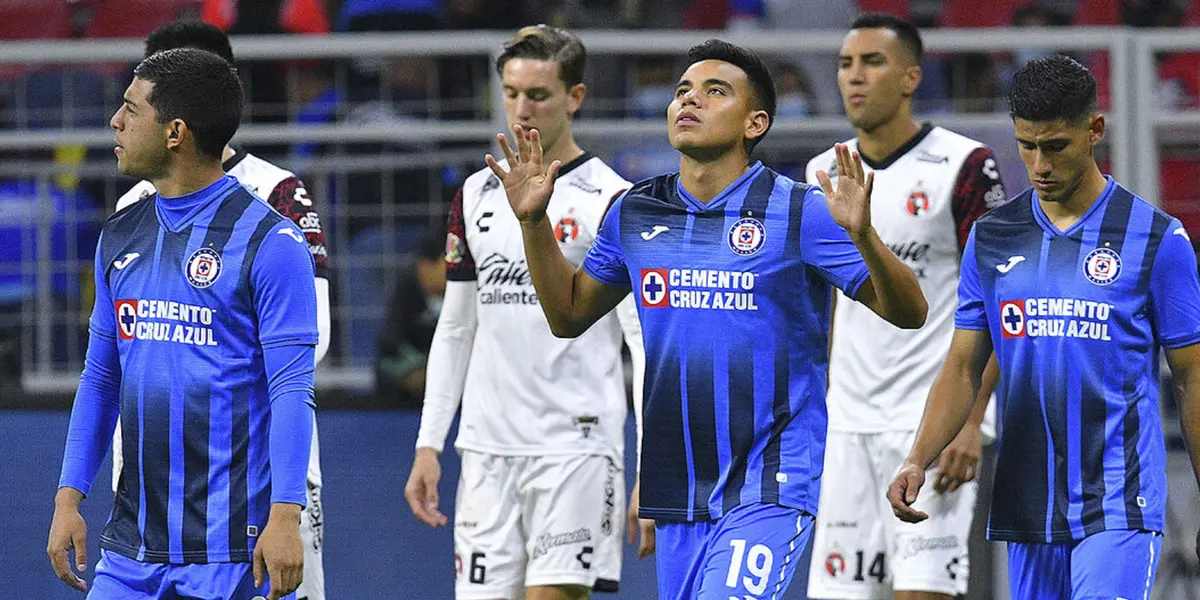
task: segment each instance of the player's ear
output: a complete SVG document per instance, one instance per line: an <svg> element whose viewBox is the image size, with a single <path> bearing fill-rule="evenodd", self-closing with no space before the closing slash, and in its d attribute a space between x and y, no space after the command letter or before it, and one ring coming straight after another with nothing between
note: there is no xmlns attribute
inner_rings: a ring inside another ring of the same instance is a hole
<svg viewBox="0 0 1200 600"><path fill-rule="evenodd" d="M1097 112L1090 117L1088 125L1089 131L1089 141L1092 146L1096 146L1104 137L1106 129L1106 122L1103 114Z"/></svg>
<svg viewBox="0 0 1200 600"><path fill-rule="evenodd" d="M921 67L913 64L905 69L905 78L903 88L903 95L906 97L912 97L919 87L921 82L923 73Z"/></svg>
<svg viewBox="0 0 1200 600"><path fill-rule="evenodd" d="M587 93L587 86L581 82L570 87L568 91L568 114L573 117L578 112Z"/></svg>
<svg viewBox="0 0 1200 600"><path fill-rule="evenodd" d="M756 139L762 137L766 132L769 127L771 118L765 110L755 110L750 113L747 118L745 128L744 137L748 139Z"/></svg>
<svg viewBox="0 0 1200 600"><path fill-rule="evenodd" d="M180 146L187 130L187 125L180 119L174 119L167 124L167 149L175 149Z"/></svg>

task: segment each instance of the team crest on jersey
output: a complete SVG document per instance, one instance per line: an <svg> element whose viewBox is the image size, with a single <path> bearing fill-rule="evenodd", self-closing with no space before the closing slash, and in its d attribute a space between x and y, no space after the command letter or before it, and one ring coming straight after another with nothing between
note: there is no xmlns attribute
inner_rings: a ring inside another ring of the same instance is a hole
<svg viewBox="0 0 1200 600"><path fill-rule="evenodd" d="M728 242L731 249L735 253L742 256L753 255L761 249L765 240L765 228L759 220L751 217L739 219L730 229L728 235Z"/></svg>
<svg viewBox="0 0 1200 600"><path fill-rule="evenodd" d="M641 276L641 285L640 287L643 307L663 307L668 305L667 269L643 269Z"/></svg>
<svg viewBox="0 0 1200 600"><path fill-rule="evenodd" d="M844 557L838 552L833 552L826 557L825 564L825 572L831 577L836 577L846 572L846 562Z"/></svg>
<svg viewBox="0 0 1200 600"><path fill-rule="evenodd" d="M186 266L186 275L188 280L194 287L203 289L211 286L218 278L221 272L221 257L214 249L205 247L194 252L188 260Z"/></svg>
<svg viewBox="0 0 1200 600"><path fill-rule="evenodd" d="M1018 301L1004 301L1000 303L1000 310L1002 334L1004 338L1016 338L1025 336L1025 313L1022 302Z"/></svg>
<svg viewBox="0 0 1200 600"><path fill-rule="evenodd" d="M915 217L920 217L928 214L931 208L931 201L927 193L921 190L914 190L910 195L906 203L906 210L909 215Z"/></svg>
<svg viewBox="0 0 1200 600"><path fill-rule="evenodd" d="M570 216L566 216L559 220L554 228L554 234L556 239L561 243L573 242L578 238L579 232L579 226L577 220Z"/></svg>
<svg viewBox="0 0 1200 600"><path fill-rule="evenodd" d="M135 328L137 321L137 300L116 300L114 303L119 336L120 340L134 340Z"/></svg>
<svg viewBox="0 0 1200 600"><path fill-rule="evenodd" d="M445 246L445 262L452 264L458 264L462 262L464 256L462 239L454 233L448 233Z"/></svg>
<svg viewBox="0 0 1200 600"><path fill-rule="evenodd" d="M1084 261L1084 273L1087 279L1094 284L1102 286L1109 285L1119 277L1121 270L1121 260L1118 253L1108 248L1097 248L1088 254Z"/></svg>

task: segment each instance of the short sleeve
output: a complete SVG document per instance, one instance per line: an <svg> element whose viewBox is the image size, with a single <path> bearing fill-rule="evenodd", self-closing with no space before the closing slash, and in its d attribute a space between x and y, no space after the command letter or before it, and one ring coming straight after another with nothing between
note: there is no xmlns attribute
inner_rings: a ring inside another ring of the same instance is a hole
<svg viewBox="0 0 1200 600"><path fill-rule="evenodd" d="M621 213L625 197L623 194L609 208L603 220L599 231L581 266L585 272L598 281L607 285L629 288L631 283L620 240L620 229Z"/></svg>
<svg viewBox="0 0 1200 600"><path fill-rule="evenodd" d="M804 261L832 285L840 289L849 297L854 298L862 284L867 280L869 273L863 258L843 228L835 222L829 210L825 193L818 187L812 186L803 199L803 213L801 221L801 250Z"/></svg>
<svg viewBox="0 0 1200 600"><path fill-rule="evenodd" d="M264 238L255 256L250 275L252 292L259 328L259 341L263 348L290 344L315 345L318 341L314 262L306 240L291 222L279 222Z"/></svg>
<svg viewBox="0 0 1200 600"><path fill-rule="evenodd" d="M975 221L989 210L1002 203L1006 198L1004 187L994 154L990 148L982 145L970 153L964 162L955 181L952 197L952 211L960 250L964 247L968 236Z"/></svg>
<svg viewBox="0 0 1200 600"><path fill-rule="evenodd" d="M316 277L328 278L328 255L325 242L325 237L318 212L313 201L310 197L304 182L297 177L292 176L283 180L275 186L267 199L275 210L290 220L299 228L305 237L314 260Z"/></svg>
<svg viewBox="0 0 1200 600"><path fill-rule="evenodd" d="M1200 342L1200 280L1198 276L1195 252L1185 229L1178 220L1172 220L1159 245L1152 268L1150 280L1150 302L1159 343L1166 348L1178 348Z"/></svg>
<svg viewBox="0 0 1200 600"><path fill-rule="evenodd" d="M447 234L445 252L445 258L447 279L451 281L474 281L477 277L475 261L467 244L467 232L464 211L463 191L461 187L452 201L449 215L447 221Z"/></svg>
<svg viewBox="0 0 1200 600"><path fill-rule="evenodd" d="M963 249L958 293L959 302L955 315L955 325L956 329L979 330L984 330L988 329L986 314L986 308L977 266L975 248L975 239L976 229L972 226Z"/></svg>

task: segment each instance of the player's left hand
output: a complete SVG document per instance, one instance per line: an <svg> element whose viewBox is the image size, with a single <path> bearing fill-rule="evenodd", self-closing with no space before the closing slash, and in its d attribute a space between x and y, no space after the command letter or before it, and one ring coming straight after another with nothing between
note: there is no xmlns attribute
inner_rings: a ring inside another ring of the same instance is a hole
<svg viewBox="0 0 1200 600"><path fill-rule="evenodd" d="M955 492L962 485L976 478L981 455L982 437L979 426L967 423L951 443L943 451L938 462L938 474L934 487L938 493Z"/></svg>
<svg viewBox="0 0 1200 600"><path fill-rule="evenodd" d="M905 461L888 490L887 497L897 518L909 523L917 523L929 518L926 513L912 508L925 481L925 470L917 465L909 461Z"/></svg>
<svg viewBox="0 0 1200 600"><path fill-rule="evenodd" d="M865 173L861 157L857 152L853 152L844 144L836 144L835 148L837 159L838 184L835 188L828 174L824 171L817 171L817 178L826 196L831 215L835 221L846 230L851 239L856 242L865 238L871 229L870 197L873 189L873 173Z"/></svg>
<svg viewBox="0 0 1200 600"><path fill-rule="evenodd" d="M654 553L656 548L656 542L655 521L648 519L641 519L639 515L640 495L640 477L636 482L630 497L630 501L627 513L627 541L631 544L638 543L637 556L641 559ZM638 542L638 535L640 531L640 542Z"/></svg>
<svg viewBox="0 0 1200 600"><path fill-rule="evenodd" d="M256 588L261 588L264 583L264 576L269 580L270 586L267 600L278 600L296 590L302 581L304 560L303 545L299 530L300 516L300 506L295 504L277 503L272 505L269 520L256 545L253 559L253 573Z"/></svg>

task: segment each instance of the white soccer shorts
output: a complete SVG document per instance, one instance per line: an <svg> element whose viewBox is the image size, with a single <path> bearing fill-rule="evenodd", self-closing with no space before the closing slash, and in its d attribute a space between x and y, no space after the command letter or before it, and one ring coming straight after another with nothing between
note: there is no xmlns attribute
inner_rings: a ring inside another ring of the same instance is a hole
<svg viewBox="0 0 1200 600"><path fill-rule="evenodd" d="M304 548L304 561L303 580L296 592L296 600L325 600L323 560L323 544L324 526L321 495L321 486L310 477L307 483L307 506L301 511L300 533Z"/></svg>
<svg viewBox="0 0 1200 600"><path fill-rule="evenodd" d="M827 440L824 468L808 590L810 598L845 600L892 599L894 590L937 592L953 596L966 593L969 569L968 540L978 488L975 480L962 486L955 493L939 494L933 489L937 468L930 470L915 506L930 517L920 524L906 524L895 517L885 494L915 440L915 430L865 434L829 431Z"/></svg>
<svg viewBox="0 0 1200 600"><path fill-rule="evenodd" d="M621 466L608 457L595 455L527 456L500 456L463 450L454 521L456 596L459 600L521 599L527 586L582 585L597 591L615 591L620 576L625 513L624 478Z"/></svg>

